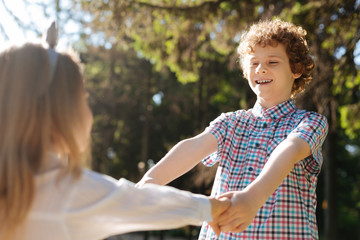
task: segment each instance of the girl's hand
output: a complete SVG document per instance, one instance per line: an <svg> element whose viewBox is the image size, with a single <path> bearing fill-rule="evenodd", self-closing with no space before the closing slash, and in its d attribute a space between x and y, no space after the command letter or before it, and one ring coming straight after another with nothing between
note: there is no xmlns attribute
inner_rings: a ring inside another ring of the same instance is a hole
<svg viewBox="0 0 360 240"><path fill-rule="evenodd" d="M219 198L209 197L209 198L211 205L211 213L213 221L212 222L208 222L218 237L220 235L221 231L220 227L218 223L220 216L230 207L231 203L230 199L226 198Z"/></svg>

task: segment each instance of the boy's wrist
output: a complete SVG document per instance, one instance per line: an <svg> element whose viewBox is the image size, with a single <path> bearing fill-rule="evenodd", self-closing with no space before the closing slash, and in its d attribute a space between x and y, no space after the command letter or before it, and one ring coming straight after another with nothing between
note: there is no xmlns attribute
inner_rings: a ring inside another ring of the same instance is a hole
<svg viewBox="0 0 360 240"><path fill-rule="evenodd" d="M259 191L256 186L251 186L250 184L250 186L244 189L243 192L246 194L249 204L251 203L252 206L257 208L258 209L265 203L267 199L264 195L262 191Z"/></svg>

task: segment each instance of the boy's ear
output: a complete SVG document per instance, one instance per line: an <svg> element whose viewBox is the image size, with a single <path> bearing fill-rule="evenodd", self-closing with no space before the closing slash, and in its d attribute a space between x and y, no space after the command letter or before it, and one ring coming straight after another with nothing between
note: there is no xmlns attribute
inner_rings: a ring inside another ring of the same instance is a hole
<svg viewBox="0 0 360 240"><path fill-rule="evenodd" d="M300 77L301 77L302 73L293 73L293 78L296 79Z"/></svg>
<svg viewBox="0 0 360 240"><path fill-rule="evenodd" d="M246 72L244 70L243 72L243 76L246 80L247 78L248 80Z"/></svg>

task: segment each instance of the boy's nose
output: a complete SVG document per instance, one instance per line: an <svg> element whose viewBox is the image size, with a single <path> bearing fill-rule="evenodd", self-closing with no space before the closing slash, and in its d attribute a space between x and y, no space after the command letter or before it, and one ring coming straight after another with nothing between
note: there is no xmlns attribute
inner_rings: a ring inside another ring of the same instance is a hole
<svg viewBox="0 0 360 240"><path fill-rule="evenodd" d="M256 69L256 74L258 74L262 73L263 74L267 72L266 68L261 64L259 64Z"/></svg>

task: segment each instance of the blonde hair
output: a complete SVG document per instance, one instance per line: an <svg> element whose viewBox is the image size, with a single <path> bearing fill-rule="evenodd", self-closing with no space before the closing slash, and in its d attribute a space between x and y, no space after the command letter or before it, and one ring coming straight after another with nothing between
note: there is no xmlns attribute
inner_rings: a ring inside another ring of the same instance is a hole
<svg viewBox="0 0 360 240"><path fill-rule="evenodd" d="M264 47L268 45L275 46L280 43L284 45L288 56L291 69L293 73L299 73L303 74L299 78L295 79L291 93L293 97L304 90L305 86L311 82L312 78L311 73L315 66L314 62L310 54L306 38L307 32L301 27L288 22L281 21L280 19L275 19L273 20L269 20L261 21L252 25L246 33L242 35L241 42L238 48L238 52L240 56L240 64L243 70L244 70L243 60L245 55L253 52L256 45Z"/></svg>
<svg viewBox="0 0 360 240"><path fill-rule="evenodd" d="M85 117L81 110L87 104L83 94L84 90L83 79L79 66L70 55L59 54L54 74L51 69L47 52L41 45L27 44L21 47L13 47L0 54L0 165L0 238L11 233L25 219L30 208L34 197L34 176L45 162L47 154L54 147L68 157L68 162L62 173L72 175L75 179L80 176L84 161L83 151L81 150L78 135L85 132L80 130ZM83 139L87 139L84 135Z"/></svg>

